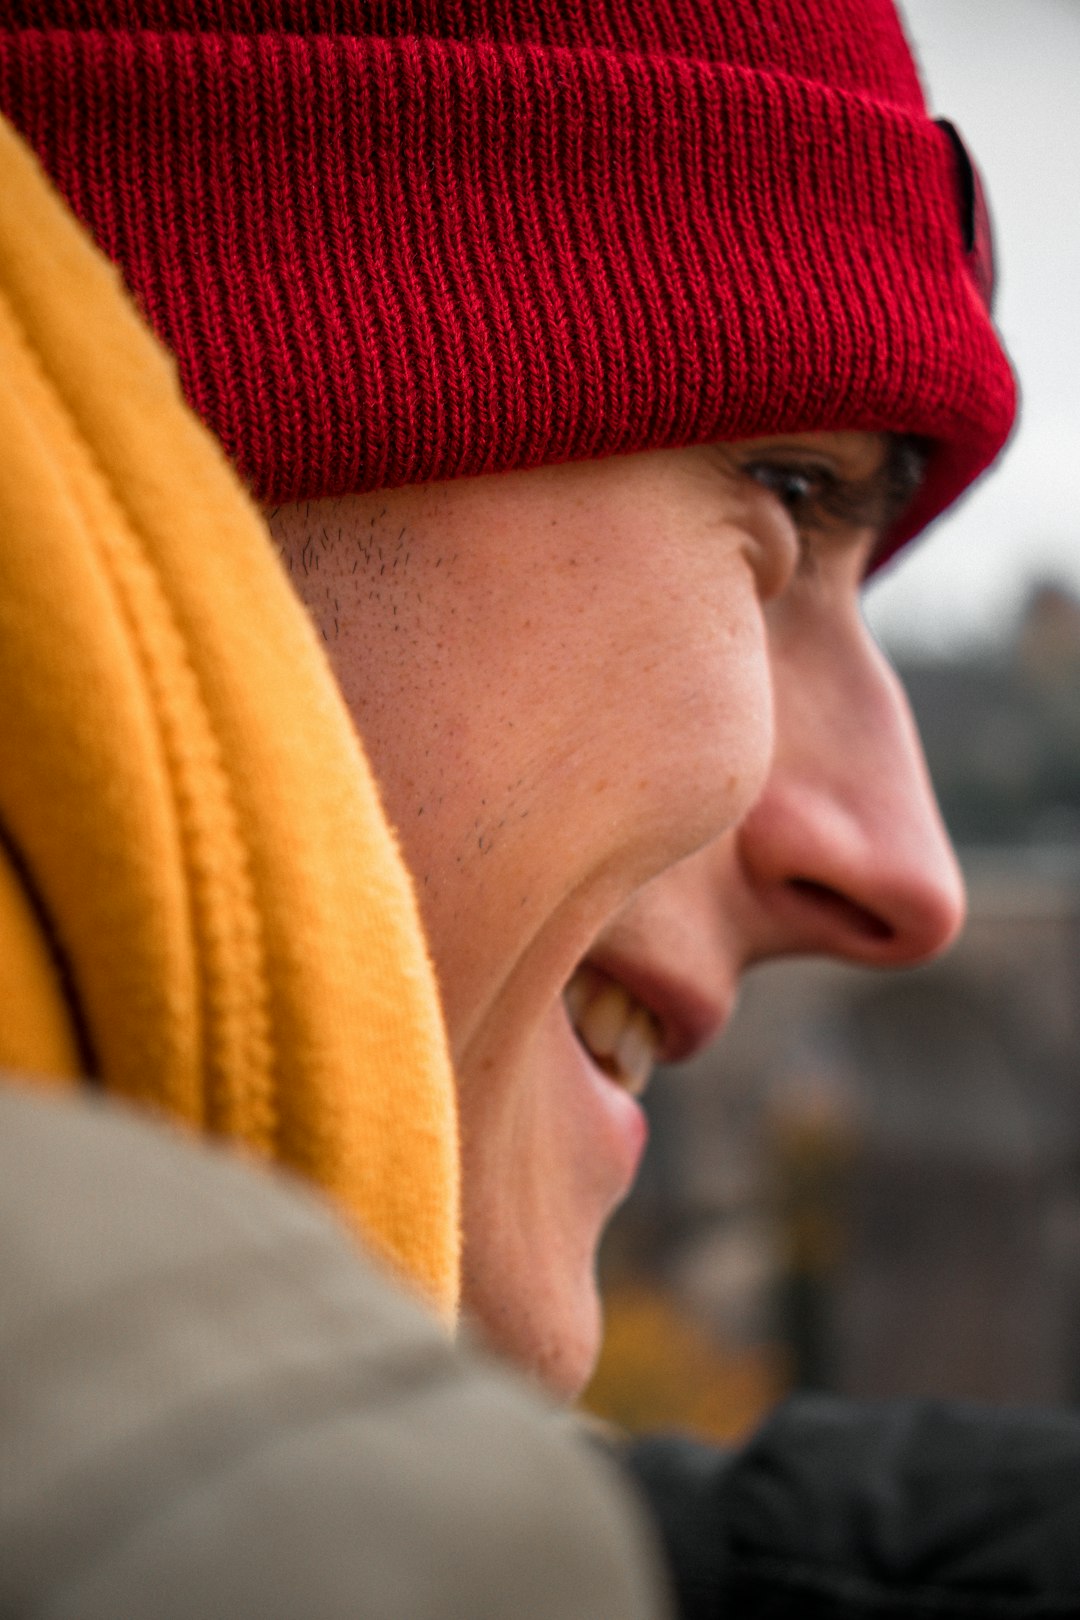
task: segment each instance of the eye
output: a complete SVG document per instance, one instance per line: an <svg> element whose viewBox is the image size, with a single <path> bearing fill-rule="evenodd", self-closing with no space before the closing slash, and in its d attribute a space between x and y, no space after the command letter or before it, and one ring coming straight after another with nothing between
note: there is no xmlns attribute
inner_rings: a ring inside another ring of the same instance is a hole
<svg viewBox="0 0 1080 1620"><path fill-rule="evenodd" d="M842 487L837 474L815 462L785 459L752 459L743 464L742 472L774 497L790 520L798 547L798 571L802 574L814 573L817 560L816 543L830 528Z"/></svg>
<svg viewBox="0 0 1080 1620"><path fill-rule="evenodd" d="M788 513L803 538L807 531L819 526L826 514L826 503L832 480L827 470L815 466L771 461L752 461L744 465L744 473L774 495Z"/></svg>

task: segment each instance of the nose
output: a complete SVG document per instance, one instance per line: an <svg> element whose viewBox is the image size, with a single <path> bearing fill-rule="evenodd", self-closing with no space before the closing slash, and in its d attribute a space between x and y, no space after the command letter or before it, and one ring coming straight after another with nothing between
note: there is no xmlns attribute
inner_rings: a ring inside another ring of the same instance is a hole
<svg viewBox="0 0 1080 1620"><path fill-rule="evenodd" d="M776 746L770 778L736 836L740 874L750 893L754 915L752 961L779 954L823 953L873 965L910 965L944 950L962 926L965 907L963 880L933 793L914 720L900 682L860 620L853 620L840 635L808 649L781 645L773 660Z"/></svg>

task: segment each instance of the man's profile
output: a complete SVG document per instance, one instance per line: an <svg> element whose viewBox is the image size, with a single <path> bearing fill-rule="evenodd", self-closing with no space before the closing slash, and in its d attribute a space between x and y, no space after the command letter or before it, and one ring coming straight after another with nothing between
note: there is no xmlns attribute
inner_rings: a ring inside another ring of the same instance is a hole
<svg viewBox="0 0 1080 1620"><path fill-rule="evenodd" d="M600 1344L595 1252L607 1220L634 1180L647 1129L639 1099L655 1063L693 1054L723 1029L745 971L771 956L817 951L879 968L914 963L947 946L962 921L963 891L901 687L860 619L863 581L960 495L1000 452L1014 418L1014 380L990 318L986 233L972 230L972 171L955 131L933 122L890 0L518 4L502 0L191 4L191 0L53 0L1 8L0 105L172 357L194 424L135 319L13 135L1 155L14 176L3 217L10 354L26 436L10 428L6 490L9 615L7 769L0 786L13 1000L33 1010L0 1026L4 1063L93 1082L301 1174L328 1194L369 1247L448 1318L461 1308L491 1350L563 1399L581 1391Z"/></svg>

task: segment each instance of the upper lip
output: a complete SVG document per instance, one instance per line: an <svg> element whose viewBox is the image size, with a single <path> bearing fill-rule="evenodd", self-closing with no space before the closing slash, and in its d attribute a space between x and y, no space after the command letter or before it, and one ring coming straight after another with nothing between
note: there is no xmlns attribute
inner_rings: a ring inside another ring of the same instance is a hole
<svg viewBox="0 0 1080 1620"><path fill-rule="evenodd" d="M616 939L598 942L584 960L620 984L653 1015L661 1031L660 1062L679 1062L694 1056L721 1033L733 1008L734 996L719 985L704 984L650 954L647 948L637 949Z"/></svg>

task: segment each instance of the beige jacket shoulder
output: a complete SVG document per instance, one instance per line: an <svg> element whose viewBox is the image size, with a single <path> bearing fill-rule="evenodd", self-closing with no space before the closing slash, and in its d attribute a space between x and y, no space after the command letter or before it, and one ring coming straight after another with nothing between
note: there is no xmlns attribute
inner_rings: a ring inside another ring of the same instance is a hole
<svg viewBox="0 0 1080 1620"><path fill-rule="evenodd" d="M0 1457L0 1612L65 1620L642 1620L662 1614L645 1527L601 1462L517 1382L451 1345L431 1318L360 1261L346 1235L310 1195L102 1104L45 1098L0 1086Z"/></svg>

